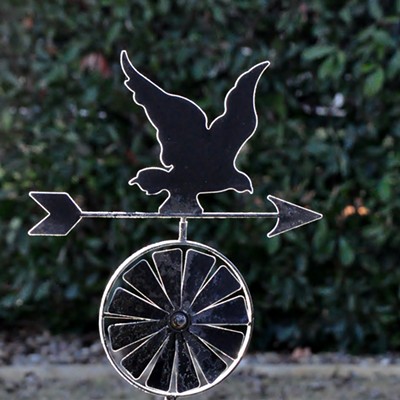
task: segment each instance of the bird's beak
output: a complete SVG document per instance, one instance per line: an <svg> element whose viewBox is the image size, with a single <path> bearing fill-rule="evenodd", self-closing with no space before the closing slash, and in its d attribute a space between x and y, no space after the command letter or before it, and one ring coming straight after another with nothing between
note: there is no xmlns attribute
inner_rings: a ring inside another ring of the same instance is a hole
<svg viewBox="0 0 400 400"><path fill-rule="evenodd" d="M137 177L132 178L131 180L129 180L128 184L131 185L133 185L137 183Z"/></svg>

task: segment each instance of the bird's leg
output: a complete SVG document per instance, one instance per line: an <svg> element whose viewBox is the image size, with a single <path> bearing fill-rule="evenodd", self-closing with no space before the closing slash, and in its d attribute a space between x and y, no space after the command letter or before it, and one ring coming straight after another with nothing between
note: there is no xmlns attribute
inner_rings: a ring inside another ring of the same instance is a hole
<svg viewBox="0 0 400 400"><path fill-rule="evenodd" d="M192 193L186 194L171 191L169 197L161 206L159 210L162 214L180 213L200 215L203 211L197 199L197 193Z"/></svg>

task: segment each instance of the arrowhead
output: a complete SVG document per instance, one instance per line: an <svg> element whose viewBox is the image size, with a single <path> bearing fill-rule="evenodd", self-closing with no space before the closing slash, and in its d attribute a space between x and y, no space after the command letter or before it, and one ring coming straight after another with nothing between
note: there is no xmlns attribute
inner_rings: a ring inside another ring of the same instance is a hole
<svg viewBox="0 0 400 400"><path fill-rule="evenodd" d="M68 234L81 219L81 210L68 193L62 192L30 192L29 195L35 201L46 211L48 215L32 228L28 233L31 236L42 236L46 235L51 236L64 236Z"/></svg>
<svg viewBox="0 0 400 400"><path fill-rule="evenodd" d="M283 200L270 195L266 198L273 203L277 211L278 218L275 227L267 234L268 238L276 236L280 234L299 227L306 224L313 222L322 218L323 215L305 208Z"/></svg>

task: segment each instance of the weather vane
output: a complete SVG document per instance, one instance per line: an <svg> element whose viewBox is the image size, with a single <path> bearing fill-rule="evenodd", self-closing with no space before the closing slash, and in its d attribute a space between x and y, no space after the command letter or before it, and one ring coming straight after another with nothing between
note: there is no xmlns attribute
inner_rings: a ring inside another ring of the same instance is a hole
<svg viewBox="0 0 400 400"><path fill-rule="evenodd" d="M127 54L124 50L121 54L121 65L126 78L125 85L132 92L135 103L141 106L155 129L160 147L161 168L151 167L140 170L128 184L137 186L149 196L167 192L168 196L157 212L131 212L83 211L66 192L30 192L30 196L49 214L29 231L30 235L66 236L84 218L175 218L180 220L178 239L156 243L141 249L130 256L117 268L107 285L100 305L99 322L101 340L108 358L119 374L131 384L149 393L172 399L201 392L217 384L232 372L243 356L248 345L253 327L253 308L250 294L242 275L230 260L213 248L187 239L188 218L276 218L276 224L267 236L272 237L322 218L320 214L270 195L266 198L275 206L276 212L205 212L199 202L199 195L234 190L240 193L254 191L250 178L236 167L236 159L243 146L255 132L258 122L255 107L255 94L258 81L270 62L259 63L241 75L226 96L224 113L209 124L206 115L201 108L189 99L166 92L138 71L129 61Z"/></svg>

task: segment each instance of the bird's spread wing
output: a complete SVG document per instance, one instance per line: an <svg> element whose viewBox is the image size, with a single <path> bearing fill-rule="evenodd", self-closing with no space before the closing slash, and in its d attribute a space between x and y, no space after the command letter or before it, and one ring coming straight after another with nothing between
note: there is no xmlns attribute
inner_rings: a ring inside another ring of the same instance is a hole
<svg viewBox="0 0 400 400"><path fill-rule="evenodd" d="M210 127L213 139L214 145L225 150L224 153L227 158L233 160L243 145L252 135L256 129L257 125L257 116L255 106L255 93L258 82L262 74L270 63L266 61L256 65L239 77L234 86L228 93L225 99L225 112L213 122Z"/></svg>
<svg viewBox="0 0 400 400"><path fill-rule="evenodd" d="M134 101L145 109L146 114L148 118L157 131L157 138L164 149L166 154L169 154L167 146L175 146L178 148L188 142L190 143L191 139L196 140L195 136L199 135L199 130L192 127L205 127L207 119L203 111L195 103L190 100L180 96L170 94L166 92L143 75L130 63L126 51L122 51L121 56L121 66L126 76L125 85L133 94ZM172 165L174 161L161 153L161 161L166 165Z"/></svg>

